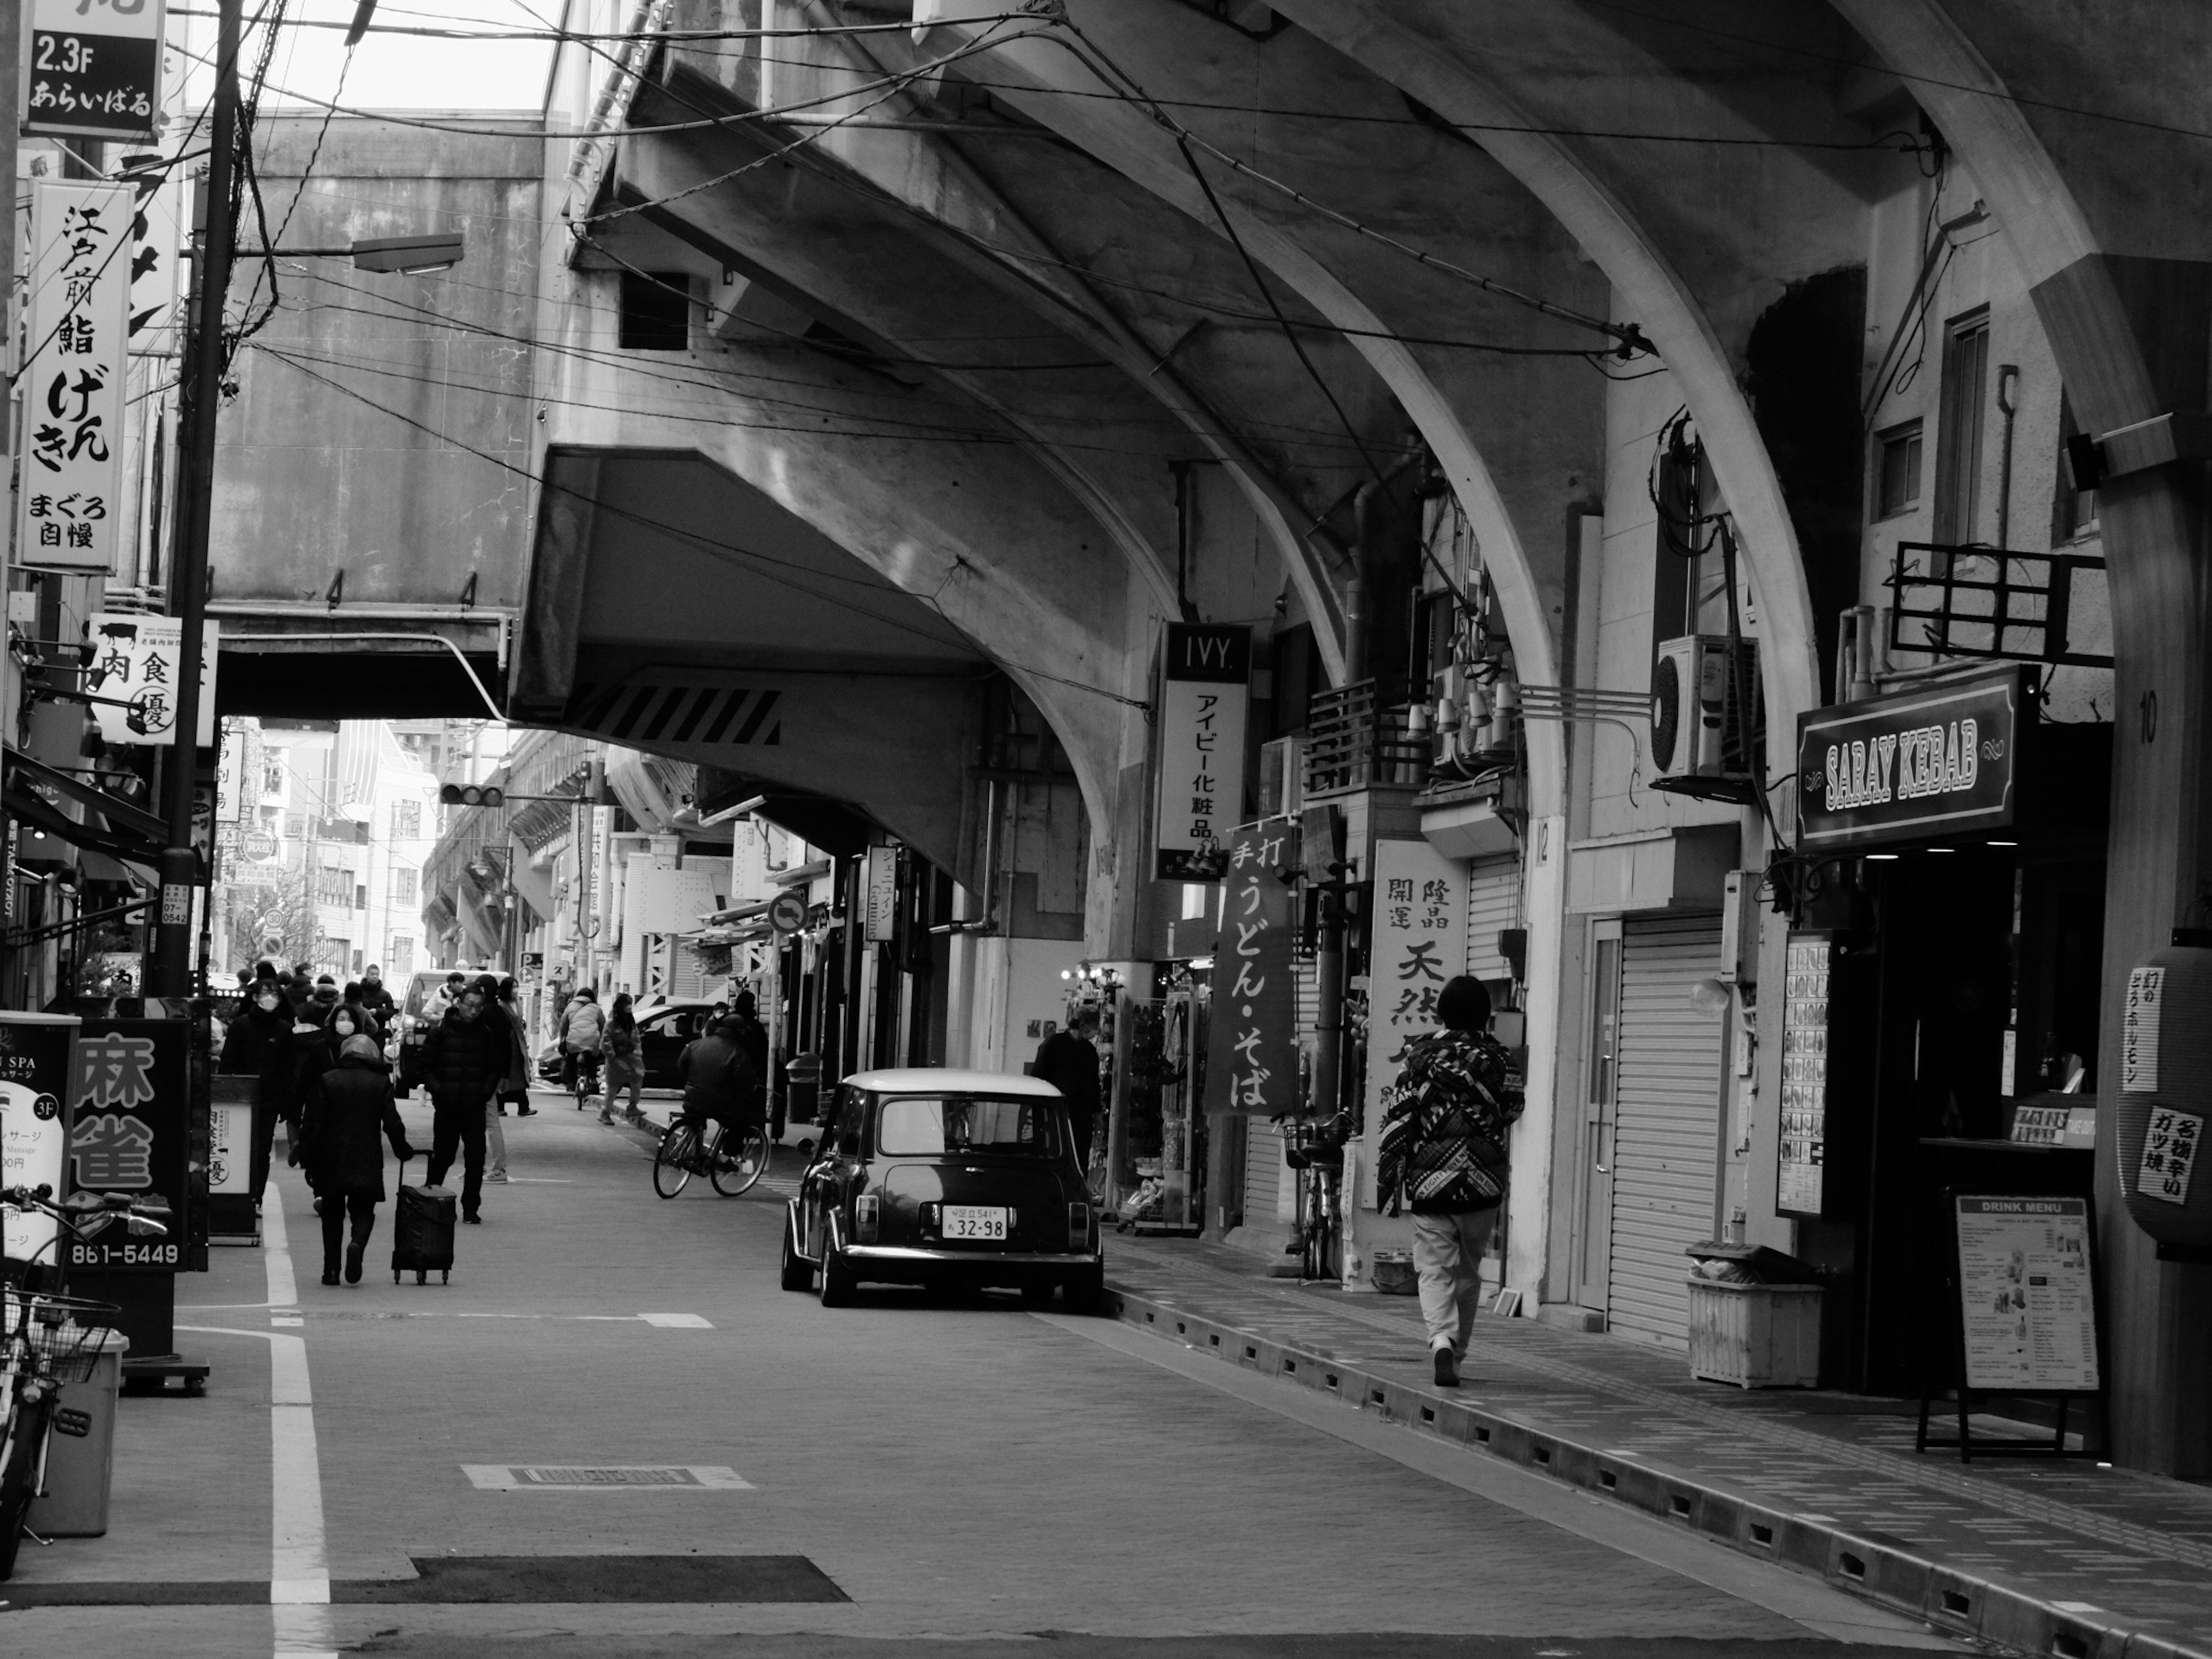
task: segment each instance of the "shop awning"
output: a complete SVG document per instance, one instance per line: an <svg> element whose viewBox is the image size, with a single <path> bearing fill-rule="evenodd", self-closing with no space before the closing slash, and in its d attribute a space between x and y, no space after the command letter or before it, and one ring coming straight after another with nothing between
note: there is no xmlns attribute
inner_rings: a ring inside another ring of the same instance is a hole
<svg viewBox="0 0 2212 1659"><path fill-rule="evenodd" d="M0 808L34 829L55 836L83 851L102 854L123 864L158 865L162 846L134 835L120 834L72 819L30 788L23 774L11 769L4 793L0 793Z"/></svg>
<svg viewBox="0 0 2212 1659"><path fill-rule="evenodd" d="M152 811L66 772L40 761L12 745L5 745L5 760L11 787L19 776L53 789L100 813L116 832L146 839L156 851L167 843L167 823Z"/></svg>

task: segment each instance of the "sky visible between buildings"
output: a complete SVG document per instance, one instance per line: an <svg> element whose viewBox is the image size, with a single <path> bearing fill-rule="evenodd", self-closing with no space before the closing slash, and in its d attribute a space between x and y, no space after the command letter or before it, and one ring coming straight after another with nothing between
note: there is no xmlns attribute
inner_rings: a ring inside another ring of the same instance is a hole
<svg viewBox="0 0 2212 1659"><path fill-rule="evenodd" d="M543 106L554 47L546 34L562 27L567 10L581 17L587 7L552 0L533 5L523 0L379 0L373 31L349 57L343 42L355 10L354 0L289 0L271 61L264 107L317 108L320 100L352 111L518 111L536 114ZM169 71L184 76L185 107L198 108L206 98L216 27L214 0L182 0L168 11ZM241 76L249 79L260 55L263 33L253 24L276 0L246 0L247 37ZM456 32L474 38L383 32L400 28Z"/></svg>

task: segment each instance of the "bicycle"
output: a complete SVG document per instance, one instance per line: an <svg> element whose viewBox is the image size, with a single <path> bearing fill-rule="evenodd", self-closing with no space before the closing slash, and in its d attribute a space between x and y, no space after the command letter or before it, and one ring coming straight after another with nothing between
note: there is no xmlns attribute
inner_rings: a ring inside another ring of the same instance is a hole
<svg viewBox="0 0 2212 1659"><path fill-rule="evenodd" d="M656 1152L653 1167L653 1188L663 1200L678 1197L694 1175L706 1174L718 1194L734 1198L750 1189L766 1171L769 1160L769 1147L764 1129L749 1125L735 1154L722 1151L726 1127L716 1121L703 1145L693 1121L679 1116L665 1129Z"/></svg>
<svg viewBox="0 0 2212 1659"><path fill-rule="evenodd" d="M57 1223L55 1236L27 1261L9 1261L9 1283L0 1291L0 1385L5 1388L4 1419L0 1419L0 1581L12 1577L30 1504L43 1491L52 1433L81 1438L90 1432L93 1420L88 1412L59 1405L63 1385L89 1381L102 1350L101 1340L120 1314L118 1305L31 1288L39 1255L58 1244L64 1231L80 1239L89 1235L72 1217L71 1209L52 1202L50 1187L17 1188L0 1192L0 1202L49 1216ZM132 1200L124 1194L98 1195L97 1210L126 1212L131 1231L166 1234L167 1228L136 1212ZM94 1206L78 1205L76 1213L89 1214Z"/></svg>
<svg viewBox="0 0 2212 1659"><path fill-rule="evenodd" d="M1291 1123L1284 1160L1298 1181L1295 1231L1284 1253L1300 1256L1300 1282L1334 1281L1341 1273L1341 1179L1345 1164L1344 1146L1351 1133L1351 1120L1346 1113L1325 1120L1300 1120Z"/></svg>
<svg viewBox="0 0 2212 1659"><path fill-rule="evenodd" d="M591 1053L579 1052L570 1056L571 1087L577 1109L583 1111L597 1095L599 1078L600 1055Z"/></svg>

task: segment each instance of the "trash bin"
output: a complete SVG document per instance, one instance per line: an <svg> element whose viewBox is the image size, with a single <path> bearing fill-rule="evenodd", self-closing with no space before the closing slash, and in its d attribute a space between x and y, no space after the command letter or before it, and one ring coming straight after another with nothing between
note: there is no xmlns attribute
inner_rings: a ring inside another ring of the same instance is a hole
<svg viewBox="0 0 2212 1659"><path fill-rule="evenodd" d="M1763 1247L1709 1241L1686 1250L1695 1264L1688 1279L1688 1333L1691 1376L1745 1388L1816 1387L1819 1378L1823 1290L1811 1269L1792 1256Z"/></svg>
<svg viewBox="0 0 2212 1659"><path fill-rule="evenodd" d="M787 1123L817 1123L818 1099L822 1062L819 1055L810 1052L794 1055L787 1065Z"/></svg>
<svg viewBox="0 0 2212 1659"><path fill-rule="evenodd" d="M129 1341L121 1333L108 1329L100 1334L100 1350L88 1380L62 1384L57 1410L82 1412L90 1420L89 1431L80 1437L53 1432L50 1437L45 1493L31 1504L25 1522L29 1529L43 1536L98 1537L108 1531L115 1425L122 1362Z"/></svg>

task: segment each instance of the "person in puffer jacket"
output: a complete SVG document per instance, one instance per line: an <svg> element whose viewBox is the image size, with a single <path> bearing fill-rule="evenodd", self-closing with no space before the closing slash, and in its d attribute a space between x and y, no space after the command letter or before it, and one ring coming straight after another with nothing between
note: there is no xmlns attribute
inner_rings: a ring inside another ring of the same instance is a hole
<svg viewBox="0 0 2212 1659"><path fill-rule="evenodd" d="M473 986L463 988L422 1047L418 1069L430 1090L434 1107L433 1142L428 1170L431 1185L440 1186L458 1151L465 1170L460 1205L464 1223L478 1224L486 1152L486 1108L505 1077L507 1058L506 1036L485 1021L483 995Z"/></svg>
<svg viewBox="0 0 2212 1659"><path fill-rule="evenodd" d="M1412 1210L1419 1295L1438 1387L1456 1387L1479 1306L1480 1258L1504 1196L1508 1170L1505 1139L1524 1103L1507 1087L1508 1055L1486 1030L1491 1012L1488 994L1478 980L1462 975L1444 985L1437 1005L1441 1030L1411 1042L1381 1127L1377 1164L1377 1198L1395 1217L1404 1201Z"/></svg>

